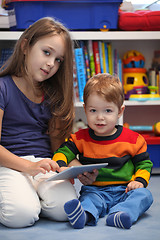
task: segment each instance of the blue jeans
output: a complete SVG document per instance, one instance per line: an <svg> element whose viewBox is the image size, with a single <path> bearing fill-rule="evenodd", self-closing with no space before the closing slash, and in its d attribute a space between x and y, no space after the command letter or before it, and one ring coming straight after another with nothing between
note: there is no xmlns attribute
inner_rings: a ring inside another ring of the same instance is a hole
<svg viewBox="0 0 160 240"><path fill-rule="evenodd" d="M90 214L91 218L87 225L92 225L92 226L96 225L99 218L103 217L107 214L111 214L118 211L122 211L128 213L131 219L132 224L137 221L137 220L151 205L153 201L152 195L150 191L148 189L144 188L140 188L133 190L132 190L127 193L125 193L126 186L121 185L118 186L107 186L103 187L91 186L82 186L82 188L80 194L81 194L79 199L84 210Z"/></svg>

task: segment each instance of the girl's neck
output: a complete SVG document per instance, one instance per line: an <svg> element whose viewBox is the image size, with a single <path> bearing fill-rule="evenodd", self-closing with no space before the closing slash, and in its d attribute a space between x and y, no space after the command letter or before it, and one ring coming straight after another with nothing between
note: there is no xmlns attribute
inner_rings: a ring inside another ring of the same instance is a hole
<svg viewBox="0 0 160 240"><path fill-rule="evenodd" d="M34 86L34 84L29 81L28 82L25 78L21 77L12 76L12 78L14 82L19 89L27 98L33 102L37 103L41 103L42 102L43 94L41 89L38 89L38 87Z"/></svg>

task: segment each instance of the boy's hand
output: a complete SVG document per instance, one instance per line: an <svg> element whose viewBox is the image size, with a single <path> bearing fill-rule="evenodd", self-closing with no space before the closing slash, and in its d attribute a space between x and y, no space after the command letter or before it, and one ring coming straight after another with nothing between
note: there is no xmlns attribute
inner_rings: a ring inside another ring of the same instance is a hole
<svg viewBox="0 0 160 240"><path fill-rule="evenodd" d="M144 186L141 182L135 181L131 181L127 186L125 191L126 193L132 190L139 188L143 188Z"/></svg>
<svg viewBox="0 0 160 240"><path fill-rule="evenodd" d="M78 178L83 185L90 185L95 181L97 177L99 172L98 171L96 168L95 170L92 171L94 172L88 173L90 172L86 172L82 174L78 175Z"/></svg>
<svg viewBox="0 0 160 240"><path fill-rule="evenodd" d="M60 168L58 164L54 161L50 159L46 159L48 158L44 159L43 159L37 162L32 162L28 161L27 168L26 172L30 175L33 176L38 175L36 174L41 173L45 174L46 172L53 171L59 171Z"/></svg>

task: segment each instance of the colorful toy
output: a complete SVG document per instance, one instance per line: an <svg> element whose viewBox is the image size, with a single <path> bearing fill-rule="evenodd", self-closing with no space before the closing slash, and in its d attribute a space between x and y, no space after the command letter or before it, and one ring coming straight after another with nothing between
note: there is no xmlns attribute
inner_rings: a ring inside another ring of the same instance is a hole
<svg viewBox="0 0 160 240"><path fill-rule="evenodd" d="M129 100L134 101L141 101L141 102L145 101L154 100L152 101L160 100L160 95L158 94L132 94L129 96Z"/></svg>
<svg viewBox="0 0 160 240"><path fill-rule="evenodd" d="M126 52L123 58L123 65L124 63L123 67L126 68L143 68L144 66L145 59L143 55L139 52L135 50L131 50L131 51Z"/></svg>
<svg viewBox="0 0 160 240"><path fill-rule="evenodd" d="M149 91L150 89L150 94L154 94L158 93L158 86L148 86Z"/></svg>
<svg viewBox="0 0 160 240"><path fill-rule="evenodd" d="M138 93L145 94L149 93L148 86L148 79L146 73L146 69L144 68L124 68L123 71L123 77L124 87L125 99L129 99L129 96L132 94L136 94Z"/></svg>
<svg viewBox="0 0 160 240"><path fill-rule="evenodd" d="M160 122L155 123L153 126L131 126L127 123L124 123L123 126L130 129L134 131L148 131L155 132L153 133L157 136L160 136Z"/></svg>
<svg viewBox="0 0 160 240"><path fill-rule="evenodd" d="M143 55L139 52L135 50L131 50L131 51L126 52L123 58L123 77L124 87L125 99L128 100L131 94L145 94L149 93L148 84L148 78L146 74L146 70L144 67L145 59Z"/></svg>

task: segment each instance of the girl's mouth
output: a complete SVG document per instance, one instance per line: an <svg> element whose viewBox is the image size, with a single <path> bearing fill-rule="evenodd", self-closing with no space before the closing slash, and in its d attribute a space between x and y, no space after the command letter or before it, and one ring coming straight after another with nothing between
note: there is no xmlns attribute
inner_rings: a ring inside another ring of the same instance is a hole
<svg viewBox="0 0 160 240"><path fill-rule="evenodd" d="M41 71L46 75L48 75L50 73L46 70L41 68Z"/></svg>

